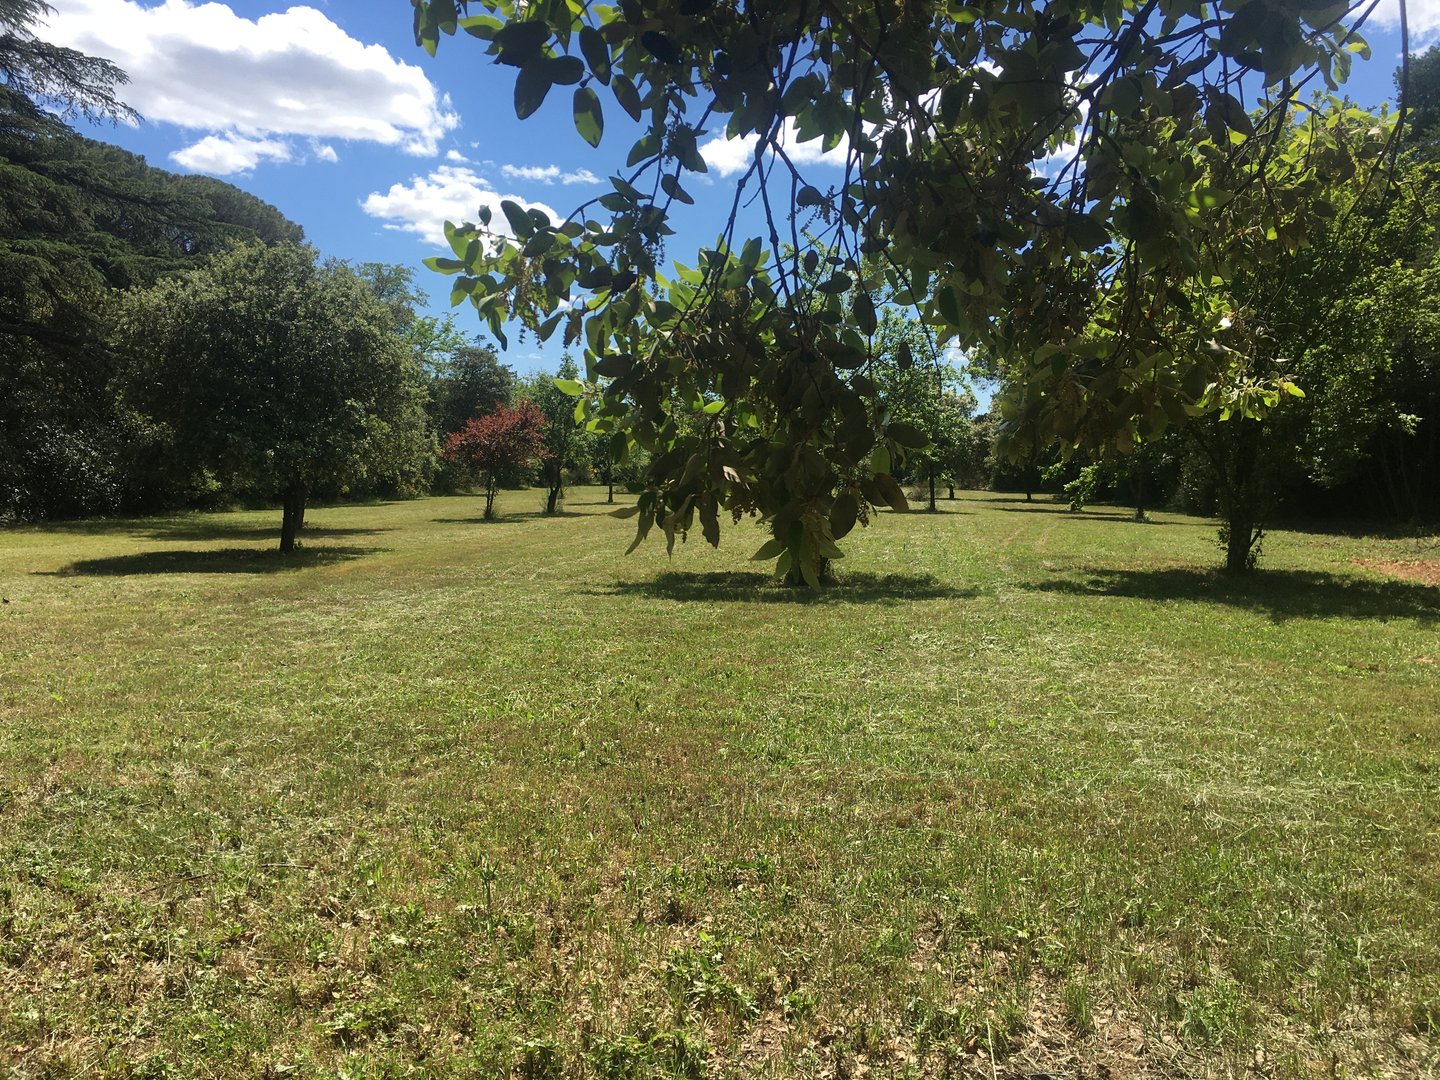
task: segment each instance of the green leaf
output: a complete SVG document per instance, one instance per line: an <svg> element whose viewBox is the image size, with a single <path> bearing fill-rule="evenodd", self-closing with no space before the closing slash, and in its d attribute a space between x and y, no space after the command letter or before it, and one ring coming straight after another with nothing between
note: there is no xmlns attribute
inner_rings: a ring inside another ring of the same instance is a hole
<svg viewBox="0 0 1440 1080"><path fill-rule="evenodd" d="M584 65L580 58L572 56L559 56L548 61L548 72L551 82L556 85L573 85L577 83L584 77L585 71Z"/></svg>
<svg viewBox="0 0 1440 1080"><path fill-rule="evenodd" d="M886 426L886 435L902 447L914 449L922 448L929 445L931 440L925 432L916 426L907 422L897 421Z"/></svg>
<svg viewBox="0 0 1440 1080"><path fill-rule="evenodd" d="M766 561L776 558L787 550L785 544L780 538L772 538L767 542L751 556L751 561Z"/></svg>
<svg viewBox="0 0 1440 1080"><path fill-rule="evenodd" d="M678 65L681 61L681 54L671 39L659 31L649 30L642 34L640 40L641 45L653 56L663 64Z"/></svg>
<svg viewBox="0 0 1440 1080"><path fill-rule="evenodd" d="M579 33L579 45L586 62L597 79L603 84L609 85L611 77L611 59L610 48L600 31L588 25L582 27Z"/></svg>
<svg viewBox="0 0 1440 1080"><path fill-rule="evenodd" d="M684 168L692 172L703 173L708 172L708 166L698 151L694 130L686 125L680 125L672 134L671 149Z"/></svg>
<svg viewBox="0 0 1440 1080"><path fill-rule="evenodd" d="M594 90L588 87L582 87L575 90L573 110L574 121L577 132L593 147L599 146L603 133L604 125L600 101Z"/></svg>
<svg viewBox="0 0 1440 1080"><path fill-rule="evenodd" d="M537 111L545 99L552 84L547 61L543 57L524 66L517 77L514 94L514 106L517 117L522 120L526 119Z"/></svg>
<svg viewBox="0 0 1440 1080"><path fill-rule="evenodd" d="M534 225L528 214L516 202L509 200L501 200L501 209L517 238L524 240L529 238L534 232Z"/></svg>
<svg viewBox="0 0 1440 1080"><path fill-rule="evenodd" d="M842 539L853 530L858 514L858 501L851 492L846 491L837 496L831 508L829 518L832 536L836 540Z"/></svg>
<svg viewBox="0 0 1440 1080"><path fill-rule="evenodd" d="M1100 220L1093 215L1081 213L1073 215L1066 220L1066 230L1070 239L1083 250L1095 250L1108 244L1111 238L1108 227Z"/></svg>
<svg viewBox="0 0 1440 1080"><path fill-rule="evenodd" d="M908 512L909 506L902 490L897 482L887 473L882 473L875 476L874 481L879 492L891 509L897 512Z"/></svg>
<svg viewBox="0 0 1440 1080"><path fill-rule="evenodd" d="M957 294L952 286L946 285L939 290L936 295L936 303L940 314L951 327L963 327L965 322Z"/></svg>
<svg viewBox="0 0 1440 1080"><path fill-rule="evenodd" d="M582 396L585 392L583 384L575 380L562 378L556 378L551 381L555 387L567 396L576 397Z"/></svg>
<svg viewBox="0 0 1440 1080"><path fill-rule="evenodd" d="M698 511L704 538L713 547L718 547L720 540L720 531L718 519L717 506L714 500L710 498L700 500Z"/></svg>
<svg viewBox="0 0 1440 1080"><path fill-rule="evenodd" d="M674 175L666 174L661 179L661 186L665 193L683 204L693 205L695 200L683 189Z"/></svg>
<svg viewBox="0 0 1440 1080"><path fill-rule="evenodd" d="M633 144L626 161L626 168L632 167L658 153L660 149L660 140L656 131L650 130Z"/></svg>
<svg viewBox="0 0 1440 1080"><path fill-rule="evenodd" d="M642 107L638 92L631 81L626 76L617 74L613 76L611 88L617 101L628 115L637 122L641 119Z"/></svg>
<svg viewBox="0 0 1440 1080"><path fill-rule="evenodd" d="M877 326L877 321L875 307L872 299L868 293L862 290L857 293L852 307L852 311L856 324L867 337L875 333Z"/></svg>
<svg viewBox="0 0 1440 1080"><path fill-rule="evenodd" d="M483 40L492 40L504 24L501 20L492 16L483 15L467 16L459 20L458 25L469 34Z"/></svg>

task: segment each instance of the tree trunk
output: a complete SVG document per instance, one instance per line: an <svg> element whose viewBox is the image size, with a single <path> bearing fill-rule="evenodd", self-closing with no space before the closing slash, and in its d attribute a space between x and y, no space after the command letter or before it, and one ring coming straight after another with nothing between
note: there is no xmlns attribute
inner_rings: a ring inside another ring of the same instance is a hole
<svg viewBox="0 0 1440 1080"><path fill-rule="evenodd" d="M607 480L607 504L614 504L614 486L613 477L608 479Z"/></svg>
<svg viewBox="0 0 1440 1080"><path fill-rule="evenodd" d="M553 484L549 489L547 497L546 509L546 513L552 515L556 513L558 501L562 490L561 486L557 484Z"/></svg>
<svg viewBox="0 0 1440 1080"><path fill-rule="evenodd" d="M953 501L955 498L955 488L953 483L947 485L948 487L948 499Z"/></svg>
<svg viewBox="0 0 1440 1080"><path fill-rule="evenodd" d="M493 520L495 516L494 506L498 485L496 478L492 475L487 475L485 479L485 497L484 520Z"/></svg>
<svg viewBox="0 0 1440 1080"><path fill-rule="evenodd" d="M931 513L936 512L937 508L936 503L936 479L935 475L936 467L934 462L931 461L929 471L929 503L928 508Z"/></svg>
<svg viewBox="0 0 1440 1080"><path fill-rule="evenodd" d="M306 495L305 485L298 480L292 480L283 497L282 506L282 527L279 545L280 553L291 553L295 549L297 533L303 527Z"/></svg>
<svg viewBox="0 0 1440 1080"><path fill-rule="evenodd" d="M1135 520L1143 523L1146 519L1144 493L1144 471L1143 466L1136 469L1135 502Z"/></svg>
<svg viewBox="0 0 1440 1080"><path fill-rule="evenodd" d="M1229 471L1225 505L1227 524L1225 571L1235 574L1246 574L1254 568L1255 549L1261 533L1259 525L1259 501L1257 468L1259 461L1261 429L1257 421L1246 419L1239 421L1232 467Z"/></svg>

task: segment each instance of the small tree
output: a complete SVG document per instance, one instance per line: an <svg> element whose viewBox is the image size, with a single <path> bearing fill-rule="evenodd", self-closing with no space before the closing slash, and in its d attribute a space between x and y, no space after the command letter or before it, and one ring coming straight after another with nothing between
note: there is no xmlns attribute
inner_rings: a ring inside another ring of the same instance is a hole
<svg viewBox="0 0 1440 1080"><path fill-rule="evenodd" d="M575 419L575 398L557 386L557 381L564 381L578 390L579 371L575 362L568 354L563 357L555 377L543 374L535 376L522 392L543 414L546 422L544 432L544 452L541 456L543 478L547 487L546 514L555 514L562 496L566 469L573 467L587 448L584 432Z"/></svg>
<svg viewBox="0 0 1440 1080"><path fill-rule="evenodd" d="M471 471L483 484L485 496L484 519L494 519L494 501L501 477L507 472L526 467L545 454L544 437L547 421L539 409L530 401L521 401L515 408L500 405L491 413L468 421L464 427L447 438L443 452L446 459L460 464Z"/></svg>

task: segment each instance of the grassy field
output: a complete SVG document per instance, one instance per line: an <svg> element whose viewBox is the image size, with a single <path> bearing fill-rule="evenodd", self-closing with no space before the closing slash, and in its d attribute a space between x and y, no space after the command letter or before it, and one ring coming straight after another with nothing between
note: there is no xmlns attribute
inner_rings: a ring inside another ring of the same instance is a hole
<svg viewBox="0 0 1440 1080"><path fill-rule="evenodd" d="M270 554L279 515L238 512L0 532L0 1067L16 1075L630 1077L1422 1076L1440 1074L1440 587L1386 579L1368 564L1440 559L1437 541L1274 532L1253 582L1217 578L1213 523L1164 514L1147 526L1103 507L1075 516L1054 505L968 493L936 514L887 515L848 542L842 582L818 597L773 585L746 559L764 537L745 523L714 553L694 537L667 560L660 542L623 557L631 523L606 518L599 493L573 491L564 517L541 518L536 492L502 494L502 522L481 524L478 498L313 509L298 559Z"/></svg>

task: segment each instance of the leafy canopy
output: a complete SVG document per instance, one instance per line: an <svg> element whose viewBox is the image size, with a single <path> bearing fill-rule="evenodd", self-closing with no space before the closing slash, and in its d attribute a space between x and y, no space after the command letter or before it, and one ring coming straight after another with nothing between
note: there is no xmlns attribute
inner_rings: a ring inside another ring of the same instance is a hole
<svg viewBox="0 0 1440 1080"><path fill-rule="evenodd" d="M342 263L318 263L313 249L291 244L268 246L236 246L195 269L127 296L118 330L132 358L126 389L134 406L173 427L178 451L229 476L240 477L256 493L271 495L297 484L305 488L346 485L366 476L379 476L411 488L424 479L434 450L423 412L424 389L416 356L394 332L391 314L363 280Z"/></svg>
<svg viewBox="0 0 1440 1080"><path fill-rule="evenodd" d="M637 541L658 524L671 538L698 523L716 544L720 511L761 516L776 536L763 550L812 573L854 522L856 503L905 505L883 464L905 448L876 397L876 306L912 307L939 338L1005 358L1026 390L1013 410L1049 439L1134 441L1139 426L1213 407L1228 378L1228 353L1201 348L1223 305L1166 322L1191 283L1224 281L1238 262L1297 246L1322 186L1377 148L1350 142L1312 114L1303 143L1280 137L1315 86L1336 87L1365 45L1356 33L1369 8L1316 0L1088 0L884 3L855 0L661 0L603 5L570 0L413 0L417 41L433 53L444 34L477 37L496 62L516 69L516 115L531 116L557 88L569 88L578 135L597 144L616 108L642 128L609 192L560 220L505 202L502 217L448 228L453 255L430 263L456 278L451 300L469 300L499 338L507 318L585 346L587 421L653 453L639 507ZM754 148L718 243L661 275L671 216L694 200L685 185L707 171L700 140L718 132ZM1108 409L1086 409L1090 387L1056 382L1073 354L1094 363ZM844 155L839 179L809 175L792 150L801 141ZM1185 379L1144 380L1157 349L1193 358ZM761 236L739 234L739 208L746 200L762 210ZM1243 235L1235 231L1237 199L1247 215Z"/></svg>

